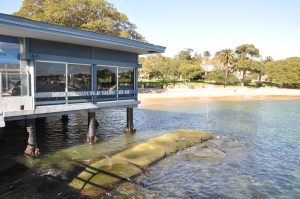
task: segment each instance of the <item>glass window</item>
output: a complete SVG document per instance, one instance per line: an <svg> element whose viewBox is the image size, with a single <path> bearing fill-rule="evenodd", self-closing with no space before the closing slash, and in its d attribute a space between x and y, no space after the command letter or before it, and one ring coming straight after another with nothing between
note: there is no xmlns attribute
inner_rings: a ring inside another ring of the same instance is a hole
<svg viewBox="0 0 300 199"><path fill-rule="evenodd" d="M122 90L130 91L134 90L134 69L132 68L119 67L118 70L118 87L119 91ZM119 96L120 98L125 97L132 97L135 95L131 94L119 94Z"/></svg>
<svg viewBox="0 0 300 199"><path fill-rule="evenodd" d="M3 71L15 71L20 69L20 61L19 57L20 51L20 43L18 38L0 35L0 70Z"/></svg>
<svg viewBox="0 0 300 199"><path fill-rule="evenodd" d="M66 64L64 63L60 63L40 62L36 62L36 91L37 93L44 92L65 92L66 82L65 73L66 75Z"/></svg>
<svg viewBox="0 0 300 199"><path fill-rule="evenodd" d="M1 83L1 87L2 96L23 96L28 95L28 75L25 70L23 73L20 69L20 43L19 38L0 35L0 65L1 79L2 79Z"/></svg>
<svg viewBox="0 0 300 199"><path fill-rule="evenodd" d="M101 93L100 97L98 94L98 99L110 100L115 100L116 96L117 84L117 68L115 67L97 66L97 91L108 91L106 92L101 92Z"/></svg>
<svg viewBox="0 0 300 199"><path fill-rule="evenodd" d="M2 80L2 96L24 96L28 95L28 74L24 73L16 73L3 72L1 76Z"/></svg>
<svg viewBox="0 0 300 199"><path fill-rule="evenodd" d="M90 91L92 90L92 86L91 84L92 80L91 77L92 69L91 65L75 64L68 64L68 92L75 92L86 91ZM93 97L89 96L79 96L77 97L68 97L69 100L90 99Z"/></svg>
<svg viewBox="0 0 300 199"><path fill-rule="evenodd" d="M132 68L124 68L120 67L119 69L118 67L118 89L121 90L134 90L134 69Z"/></svg>
<svg viewBox="0 0 300 199"><path fill-rule="evenodd" d="M74 91L90 91L92 90L91 83L91 66L89 65L72 64L68 64L68 90L69 92Z"/></svg>

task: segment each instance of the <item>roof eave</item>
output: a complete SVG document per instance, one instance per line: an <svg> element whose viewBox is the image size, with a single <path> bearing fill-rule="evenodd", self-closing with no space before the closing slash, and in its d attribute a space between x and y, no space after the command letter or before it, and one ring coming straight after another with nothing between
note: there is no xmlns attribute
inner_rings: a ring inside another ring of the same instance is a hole
<svg viewBox="0 0 300 199"><path fill-rule="evenodd" d="M140 55L158 53L163 53L166 48L161 46L151 44L117 37L104 35L81 30L63 27L55 25L47 24L21 18L5 15L5 19L1 14L0 19L0 34L4 34L12 36L24 37L31 38L62 42L83 45L97 47L130 52L136 53Z"/></svg>

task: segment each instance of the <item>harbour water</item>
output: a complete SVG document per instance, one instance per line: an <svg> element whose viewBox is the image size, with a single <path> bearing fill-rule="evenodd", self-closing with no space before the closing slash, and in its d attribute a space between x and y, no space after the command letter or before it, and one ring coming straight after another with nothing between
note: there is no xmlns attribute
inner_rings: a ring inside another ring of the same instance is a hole
<svg viewBox="0 0 300 199"><path fill-rule="evenodd" d="M207 102L199 100L172 100L172 102L146 105L134 110L134 124L137 131L135 135L124 135L123 131L126 122L125 109L107 110L97 113L97 118L99 125L96 132L100 142L95 145L85 144L87 128L87 114L72 114L67 124L56 117L37 121L38 145L42 154L38 159L27 158L22 155L26 145L26 130L24 122L10 123L5 129L5 137L0 146L0 198L86 198L67 186L75 172L81 169L76 167L76 162L90 163L96 159L100 159L137 143L166 133L173 130L186 128L206 130L215 133L219 138L208 142L206 146L201 145L184 150L170 156L147 168L143 174L134 179L136 185L118 188L108 192L104 197L111 198L135 197L150 198L300 198L300 100L251 100L231 101L211 100ZM213 157L204 157L202 152L208 148L213 150Z"/></svg>

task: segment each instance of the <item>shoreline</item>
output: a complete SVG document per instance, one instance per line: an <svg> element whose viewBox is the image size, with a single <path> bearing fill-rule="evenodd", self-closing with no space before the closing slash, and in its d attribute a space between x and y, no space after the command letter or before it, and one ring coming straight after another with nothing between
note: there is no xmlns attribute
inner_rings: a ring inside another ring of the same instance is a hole
<svg viewBox="0 0 300 199"><path fill-rule="evenodd" d="M147 93L139 93L139 99L143 102L150 102L161 101L192 100L201 100L205 101L210 100L238 100L236 101L245 100L264 100L268 99L273 100L300 100L300 89L293 89L271 88L256 88L234 87L228 87L226 88L207 88L185 89L172 89L148 90Z"/></svg>

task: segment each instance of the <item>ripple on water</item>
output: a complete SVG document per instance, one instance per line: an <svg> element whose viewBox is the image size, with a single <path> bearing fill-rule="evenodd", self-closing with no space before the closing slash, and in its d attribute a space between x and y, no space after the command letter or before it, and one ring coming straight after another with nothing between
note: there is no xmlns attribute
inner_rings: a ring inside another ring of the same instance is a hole
<svg viewBox="0 0 300 199"><path fill-rule="evenodd" d="M126 113L124 109L99 111L96 116L100 124L96 131L101 142L93 146L85 144L87 128L87 115L83 113L71 115L68 123L64 123L57 117L49 118L37 124L38 144L43 154L40 159L25 159L22 155L27 140L25 122L19 122L5 127L5 141L1 143L0 148L1 162L8 158L14 165L15 161L24 162L28 167L24 173L19 175L17 181L14 175L5 177L5 186L2 179L0 183L0 197L17 198L22 194L38 198L39 194L34 191L30 182L41 182L35 177L47 174L60 177L63 181L68 178L68 169L73 160L78 160L88 162L95 158L100 158L127 147L136 142L140 142L176 129L187 128L209 130L219 135L220 139L212 141L210 146L225 151L225 156L216 160L201 158L201 146L176 153L148 168L136 181L144 187L130 187L131 193L137 197L180 198L197 198L201 197L218 198L294 198L300 197L300 149L299 145L300 141L300 100L278 101L209 101L208 119L206 115L206 105L199 100L185 103L155 106L155 108L135 109L134 114L134 123L137 130L136 134L132 136L124 135L123 130L126 123L125 119ZM125 196L121 191L116 190L112 196ZM35 176L29 175L34 167ZM189 158L194 154L197 158ZM55 196L50 194L48 198Z"/></svg>

